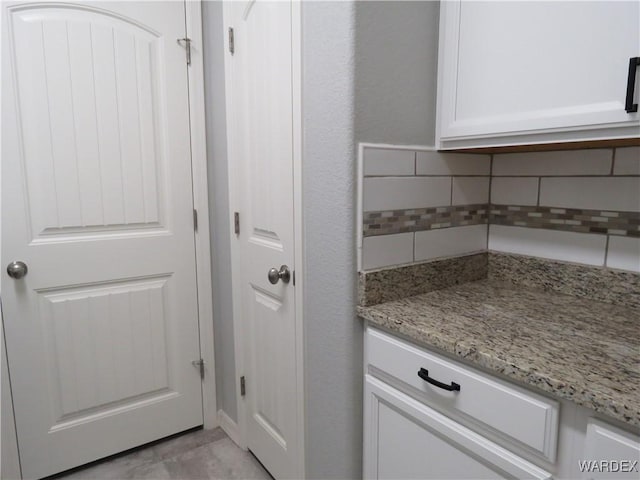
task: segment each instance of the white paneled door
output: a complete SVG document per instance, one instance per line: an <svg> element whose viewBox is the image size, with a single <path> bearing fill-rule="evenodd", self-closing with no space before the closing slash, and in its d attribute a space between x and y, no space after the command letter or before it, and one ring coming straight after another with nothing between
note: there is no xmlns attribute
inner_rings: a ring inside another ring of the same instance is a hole
<svg viewBox="0 0 640 480"><path fill-rule="evenodd" d="M230 155L240 217L240 229L237 239L240 269L233 273L238 276L241 300L240 313L244 351L243 359L246 393L244 399L247 446L276 479L300 477L298 458L300 446L298 442L296 336L294 258L294 108L292 16L292 3L284 1L247 1L225 4L225 23L234 29L234 53L227 55L227 86L230 97L229 109Z"/></svg>
<svg viewBox="0 0 640 480"><path fill-rule="evenodd" d="M7 346L21 462L25 479L48 475L202 424L201 375L191 362L200 358L197 311L186 49L176 40L185 37L185 3L169 2L3 3L2 104L2 293ZM5 270L15 260L29 267L23 279L11 278Z"/></svg>

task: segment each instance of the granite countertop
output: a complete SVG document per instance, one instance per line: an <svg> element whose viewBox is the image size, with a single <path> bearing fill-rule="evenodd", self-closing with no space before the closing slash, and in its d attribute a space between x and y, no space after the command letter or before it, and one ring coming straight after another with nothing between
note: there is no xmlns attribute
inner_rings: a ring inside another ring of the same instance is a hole
<svg viewBox="0 0 640 480"><path fill-rule="evenodd" d="M480 280L368 307L358 306L358 314L372 324L401 335L427 347L433 347L515 380L640 428L640 310L556 293L539 291L490 280Z"/></svg>

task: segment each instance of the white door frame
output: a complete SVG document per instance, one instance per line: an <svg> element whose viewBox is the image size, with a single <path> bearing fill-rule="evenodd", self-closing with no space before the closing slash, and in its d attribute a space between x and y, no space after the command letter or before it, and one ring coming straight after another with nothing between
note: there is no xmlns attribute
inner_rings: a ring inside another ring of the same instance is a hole
<svg viewBox="0 0 640 480"><path fill-rule="evenodd" d="M3 324L0 323L0 358L1 382L1 393L0 397L2 421L1 424L0 473L0 478L9 480L13 480L22 478L15 425L13 405L7 359ZM0 322L2 319L2 310L0 305Z"/></svg>
<svg viewBox="0 0 640 480"><path fill-rule="evenodd" d="M205 376L202 384L204 429L210 429L218 426L216 395L212 287L209 218L208 186L206 144L203 41L202 28L202 0L186 0L186 24L187 34L191 41L191 63L188 69L191 137L193 205L197 212L198 225L195 235L198 311L201 357L205 363Z"/></svg>
<svg viewBox="0 0 640 480"><path fill-rule="evenodd" d="M202 383L203 425L206 430L219 426L217 414L213 318L213 308L211 274L211 266L207 169L205 112L204 105L204 82L202 20L202 0L185 0L186 28L188 36L191 40L191 63L188 69L191 161L192 172L193 207L198 213L198 227L194 238L196 257L196 268L198 311L198 320L201 357L205 362L205 376ZM2 446L4 450L19 451L16 436L7 435L4 439L16 440ZM3 421L14 421L13 412L8 410L9 405L2 405ZM3 355L0 364L6 360ZM4 334L0 340L4 343ZM4 17L1 23L4 25Z"/></svg>
<svg viewBox="0 0 640 480"><path fill-rule="evenodd" d="M299 446L295 469L297 478L305 479L305 409L303 303L304 294L303 215L302 176L303 162L302 153L302 0L292 0L292 34L293 160L294 208L295 314L296 407L297 427L295 443ZM248 406L241 394L240 377L245 375L245 339L244 324L242 314L242 294L240 245L232 227L231 232L231 245L234 347L236 371L236 389L238 420L237 425L238 434L237 443L243 448L247 448L247 427L246 410ZM230 93L233 85L230 69L225 67L227 130L227 154L229 185L229 220L234 226L234 212L240 211L242 186L242 179L235 168L236 144L232 129L228 127L234 124L234 109L233 97ZM227 65L229 52L228 35L225 34L225 66ZM223 17L224 29L226 33L231 26L227 12ZM240 44L235 48L243 48Z"/></svg>

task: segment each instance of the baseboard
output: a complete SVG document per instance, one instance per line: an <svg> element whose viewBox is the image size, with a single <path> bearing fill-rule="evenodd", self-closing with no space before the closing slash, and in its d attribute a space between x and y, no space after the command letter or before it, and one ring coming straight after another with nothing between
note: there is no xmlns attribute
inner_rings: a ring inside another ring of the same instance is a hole
<svg viewBox="0 0 640 480"><path fill-rule="evenodd" d="M222 410L218 410L218 422L220 426L234 443L235 443L240 447L244 449L246 448L242 443L240 439L240 434L238 424L234 421Z"/></svg>

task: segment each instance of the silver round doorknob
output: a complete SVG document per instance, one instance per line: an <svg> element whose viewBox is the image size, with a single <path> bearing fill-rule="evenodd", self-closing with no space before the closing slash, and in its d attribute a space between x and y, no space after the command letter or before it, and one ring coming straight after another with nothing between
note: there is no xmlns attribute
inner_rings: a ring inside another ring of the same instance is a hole
<svg viewBox="0 0 640 480"><path fill-rule="evenodd" d="M23 278L28 272L28 267L24 262L20 261L15 261L10 263L7 267L7 274L12 278L17 280Z"/></svg>
<svg viewBox="0 0 640 480"><path fill-rule="evenodd" d="M268 279L271 284L277 284L279 280L282 280L285 284L289 283L291 275L289 269L286 265L282 265L279 270L275 268L271 268L268 272Z"/></svg>

